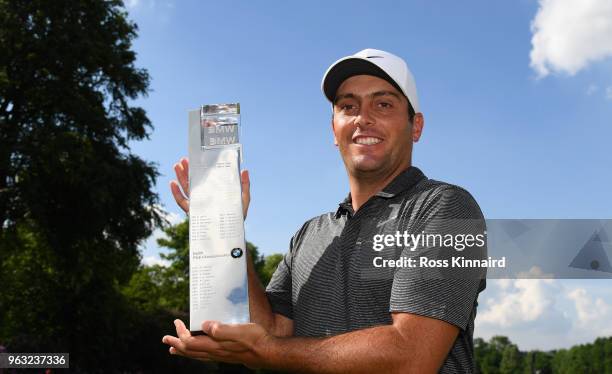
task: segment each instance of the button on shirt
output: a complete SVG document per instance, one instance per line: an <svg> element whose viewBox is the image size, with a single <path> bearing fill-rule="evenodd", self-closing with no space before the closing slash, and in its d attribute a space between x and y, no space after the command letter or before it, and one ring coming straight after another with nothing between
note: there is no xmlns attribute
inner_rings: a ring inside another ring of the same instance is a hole
<svg viewBox="0 0 612 374"><path fill-rule="evenodd" d="M447 260L457 253L447 248L398 245L397 241L379 250L374 250L375 243L381 245L380 235L395 235L399 233L482 234L485 229L484 217L477 203L467 191L457 186L429 179L416 167L410 167L399 175L381 191L372 197L355 213L349 196L335 211L311 219L292 237L289 250L281 261L266 290L273 311L294 320L294 335L318 337L335 335L365 328L392 323L391 312L405 312L442 320L459 327L459 334L439 372L474 372L473 345L473 333L478 294L486 287L482 270L443 268L375 267L384 260L425 256L433 260ZM486 258L486 246L479 251L466 249L461 254L469 258Z"/></svg>

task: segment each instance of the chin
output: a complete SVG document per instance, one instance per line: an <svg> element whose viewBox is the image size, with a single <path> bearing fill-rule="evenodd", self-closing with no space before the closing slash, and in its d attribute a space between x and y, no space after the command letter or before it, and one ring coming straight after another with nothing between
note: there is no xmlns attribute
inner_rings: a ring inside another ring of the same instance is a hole
<svg viewBox="0 0 612 374"><path fill-rule="evenodd" d="M353 160L353 165L352 169L357 173L365 173L378 171L383 167L383 163L377 160Z"/></svg>

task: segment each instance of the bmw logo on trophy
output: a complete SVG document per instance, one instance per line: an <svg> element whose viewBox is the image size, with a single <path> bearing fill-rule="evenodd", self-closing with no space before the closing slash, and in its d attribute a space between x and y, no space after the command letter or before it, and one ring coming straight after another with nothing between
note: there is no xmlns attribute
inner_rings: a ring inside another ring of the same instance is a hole
<svg viewBox="0 0 612 374"><path fill-rule="evenodd" d="M242 148L239 137L240 123L240 105L236 103L226 104L202 105L201 110L189 111L189 181L190 191L189 230L190 319L190 330L194 333L201 332L201 323L206 320L216 320L228 323L245 323L250 321L249 312L246 264L243 209L241 197L240 164L242 157Z"/></svg>

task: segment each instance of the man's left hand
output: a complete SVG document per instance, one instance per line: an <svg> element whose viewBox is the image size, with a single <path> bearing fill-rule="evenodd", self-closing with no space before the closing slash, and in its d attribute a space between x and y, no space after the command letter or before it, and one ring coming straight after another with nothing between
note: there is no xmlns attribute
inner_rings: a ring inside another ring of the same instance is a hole
<svg viewBox="0 0 612 374"><path fill-rule="evenodd" d="M241 363L250 368L258 368L264 366L266 359L266 349L272 337L261 325L253 323L241 324L225 324L214 321L205 321L202 325L202 331L208 335L193 336L182 321L178 319L174 321L178 337L167 335L163 337L162 342L170 346L169 350L171 354L175 354L205 361L220 361L230 363Z"/></svg>

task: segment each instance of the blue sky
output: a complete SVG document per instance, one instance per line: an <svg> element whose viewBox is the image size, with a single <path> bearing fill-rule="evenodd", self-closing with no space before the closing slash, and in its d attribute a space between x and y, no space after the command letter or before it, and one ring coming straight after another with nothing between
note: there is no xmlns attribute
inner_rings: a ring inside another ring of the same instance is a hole
<svg viewBox="0 0 612 374"><path fill-rule="evenodd" d="M127 4L131 18L139 25L139 36L134 43L139 67L147 68L152 78L151 95L136 102L145 108L155 128L149 141L132 144L132 151L159 165L158 193L172 220L184 219L167 186L173 177L172 164L187 153L187 111L204 103L241 102L246 166L251 172L253 198L246 223L247 238L265 253L285 252L290 238L306 219L334 209L348 192L346 173L332 141L329 105L320 91L320 79L329 65L339 58L365 48L384 49L405 58L416 79L425 125L423 137L415 147L413 161L427 176L463 186L475 196L487 218L611 218L612 112L612 7L603 0L594 0L583 6L563 0L496 2L433 2L421 1L391 2L322 1L294 2L129 0ZM612 284L608 281L513 281L493 282L481 297L476 336L508 335L523 348L551 349L591 340L600 333L612 335ZM151 263L159 251L152 238L143 247L143 257Z"/></svg>

